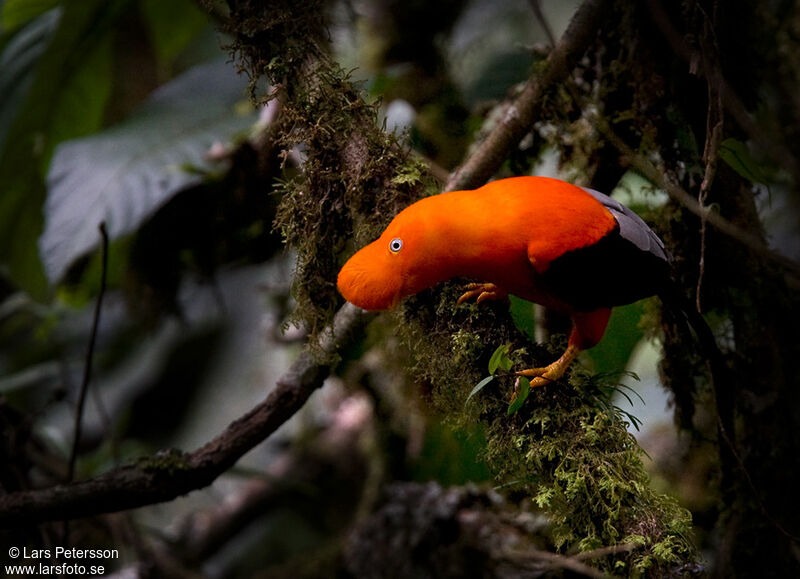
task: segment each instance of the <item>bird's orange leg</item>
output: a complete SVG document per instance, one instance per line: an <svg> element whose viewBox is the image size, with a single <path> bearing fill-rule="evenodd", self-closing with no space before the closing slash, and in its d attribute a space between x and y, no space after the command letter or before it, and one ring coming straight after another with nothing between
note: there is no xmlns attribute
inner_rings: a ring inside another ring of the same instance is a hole
<svg viewBox="0 0 800 579"><path fill-rule="evenodd" d="M567 369L581 351L592 347L602 338L610 316L611 309L603 308L590 312L572 314L573 324L566 349L559 359L545 367L529 369L515 372L516 375L532 378L530 382L530 387L543 386L559 379L563 376Z"/></svg>
<svg viewBox="0 0 800 579"><path fill-rule="evenodd" d="M501 300L507 298L507 293L496 285L491 283L470 283L465 286L466 292L460 296L457 302L458 305L477 296L476 303L481 303L488 300Z"/></svg>

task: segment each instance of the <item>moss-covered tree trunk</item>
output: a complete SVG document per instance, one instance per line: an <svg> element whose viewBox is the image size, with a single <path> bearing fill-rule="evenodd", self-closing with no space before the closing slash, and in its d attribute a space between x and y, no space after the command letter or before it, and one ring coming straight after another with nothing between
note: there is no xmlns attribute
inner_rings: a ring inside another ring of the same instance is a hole
<svg viewBox="0 0 800 579"><path fill-rule="evenodd" d="M745 577L757 570L763 577L786 577L800 575L800 558L797 553L800 530L800 503L797 499L797 490L800 486L800 375L795 366L800 350L796 333L800 319L800 301L797 290L787 287L786 279L776 268L741 247L724 243L719 243L718 266L710 282L728 288L727 297L735 351L731 354L737 379L726 394L731 397L736 413L736 431L732 436L737 455L723 487L724 507L719 520L720 541L718 554L717 577ZM761 228L755 209L752 191L729 171L720 182L725 188L727 200L721 208L744 228L760 234Z"/></svg>

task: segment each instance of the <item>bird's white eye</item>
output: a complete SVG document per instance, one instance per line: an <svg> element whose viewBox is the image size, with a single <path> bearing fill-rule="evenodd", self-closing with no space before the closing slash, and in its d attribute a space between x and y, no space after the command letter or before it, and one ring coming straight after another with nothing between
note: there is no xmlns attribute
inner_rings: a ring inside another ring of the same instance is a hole
<svg viewBox="0 0 800 579"><path fill-rule="evenodd" d="M403 245L402 239L398 238L394 238L396 239L392 239L389 245L389 248L391 252L396 253L400 251Z"/></svg>

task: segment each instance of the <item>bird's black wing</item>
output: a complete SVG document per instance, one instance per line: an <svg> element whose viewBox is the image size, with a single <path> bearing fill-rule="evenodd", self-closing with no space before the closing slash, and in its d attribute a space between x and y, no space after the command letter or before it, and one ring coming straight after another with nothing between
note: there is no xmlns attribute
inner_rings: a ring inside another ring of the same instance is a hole
<svg viewBox="0 0 800 579"><path fill-rule="evenodd" d="M658 293L668 280L669 258L663 243L642 219L631 210L608 196L586 188L587 193L599 201L615 218L617 226L603 237L590 245L569 251L552 261L538 280L552 295L556 296L577 311L590 311L600 308L627 304Z"/></svg>
<svg viewBox="0 0 800 579"><path fill-rule="evenodd" d="M619 235L637 246L640 250L651 253L664 260L669 261L669 257L663 242L641 218L629 208L605 194L588 188L582 188L596 199L613 214L619 226Z"/></svg>

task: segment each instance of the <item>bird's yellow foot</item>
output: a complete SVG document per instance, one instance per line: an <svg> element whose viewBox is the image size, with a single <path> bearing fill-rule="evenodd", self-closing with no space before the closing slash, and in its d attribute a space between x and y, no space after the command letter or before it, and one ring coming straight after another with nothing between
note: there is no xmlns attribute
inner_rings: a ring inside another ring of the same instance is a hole
<svg viewBox="0 0 800 579"><path fill-rule="evenodd" d="M476 304L488 300L501 300L507 298L507 293L496 285L491 283L470 283L465 286L466 292L460 296L457 302L458 305L477 296Z"/></svg>
<svg viewBox="0 0 800 579"><path fill-rule="evenodd" d="M516 372L515 375L530 378L530 387L532 388L546 385L557 380L562 377L566 369L556 367L556 362L546 367L528 369Z"/></svg>
<svg viewBox="0 0 800 579"><path fill-rule="evenodd" d="M570 344L559 359L545 367L528 369L515 372L515 375L530 378L530 388L546 385L559 379L563 376L569 366L577 356L580 350L575 346Z"/></svg>

